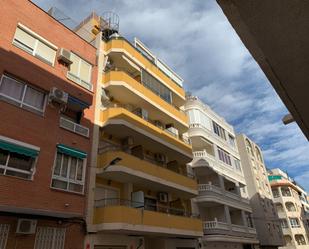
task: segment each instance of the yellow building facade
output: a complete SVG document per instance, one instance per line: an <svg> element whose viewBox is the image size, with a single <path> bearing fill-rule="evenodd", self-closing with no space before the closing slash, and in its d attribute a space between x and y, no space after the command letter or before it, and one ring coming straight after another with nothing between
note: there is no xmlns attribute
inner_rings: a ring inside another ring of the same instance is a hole
<svg viewBox="0 0 309 249"><path fill-rule="evenodd" d="M90 178L87 219L87 228L88 234L85 247L91 249L121 249L128 248L133 249L198 248L198 238L202 236L202 221L192 213L190 199L197 195L197 183L193 176L188 174L187 165L192 159L192 148L185 134L188 129L188 119L182 108L185 102L185 92L182 86L182 79L160 60L141 42L136 38L133 45L118 34L117 16L109 12L107 19L93 14L82 23L76 32L88 31L86 39L90 39L97 48L98 68L99 68L98 83L101 87L96 96L96 109L95 130L93 136L97 138L93 148Z"/></svg>

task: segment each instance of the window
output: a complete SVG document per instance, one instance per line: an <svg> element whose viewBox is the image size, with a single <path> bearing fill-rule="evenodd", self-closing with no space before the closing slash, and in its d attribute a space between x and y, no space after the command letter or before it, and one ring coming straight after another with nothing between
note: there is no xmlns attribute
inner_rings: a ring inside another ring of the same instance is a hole
<svg viewBox="0 0 309 249"><path fill-rule="evenodd" d="M9 233L10 225L6 224L0 224L0 247L1 249L5 249L6 247L6 245Z"/></svg>
<svg viewBox="0 0 309 249"><path fill-rule="evenodd" d="M290 235L284 235L285 243L286 246L290 246L293 245L292 238Z"/></svg>
<svg viewBox="0 0 309 249"><path fill-rule="evenodd" d="M73 62L70 66L70 69L67 74L67 77L71 80L85 88L89 90L92 90L91 76L92 69L92 65L87 62L75 54L71 52L70 56L70 60Z"/></svg>
<svg viewBox="0 0 309 249"><path fill-rule="evenodd" d="M284 228L288 228L288 226L289 228L288 223L286 219L280 219L281 226L284 230Z"/></svg>
<svg viewBox="0 0 309 249"><path fill-rule="evenodd" d="M295 205L291 202L287 202L285 203L286 209L290 212L295 212L296 210Z"/></svg>
<svg viewBox="0 0 309 249"><path fill-rule="evenodd" d="M141 80L142 84L153 92L167 102L171 104L172 102L172 92L163 84L158 80L155 78L150 74L144 70L142 70L141 73Z"/></svg>
<svg viewBox="0 0 309 249"><path fill-rule="evenodd" d="M215 122L213 120L213 127L214 133L223 139L226 140L225 130L219 125Z"/></svg>
<svg viewBox="0 0 309 249"><path fill-rule="evenodd" d="M53 66L55 60L57 49L48 42L38 38L38 35L31 31L26 28L21 28L23 27L18 26L16 30L13 42L14 45L20 48L30 54L36 57L46 63Z"/></svg>
<svg viewBox="0 0 309 249"><path fill-rule="evenodd" d="M225 151L219 147L218 148L219 159L225 163L232 166L230 155Z"/></svg>
<svg viewBox="0 0 309 249"><path fill-rule="evenodd" d="M234 161L236 170L241 172L242 171L241 167L240 160L239 160L236 158L234 158Z"/></svg>
<svg viewBox="0 0 309 249"><path fill-rule="evenodd" d="M203 127L209 130L211 130L211 123L209 117L201 111L197 109L192 109L188 111L189 120L190 124L199 124Z"/></svg>
<svg viewBox="0 0 309 249"><path fill-rule="evenodd" d="M274 198L276 198L280 197L280 193L278 188L274 188L273 190L272 188L272 193Z"/></svg>
<svg viewBox="0 0 309 249"><path fill-rule="evenodd" d="M34 248L37 249L62 249L64 248L65 240L65 228L47 227L38 227L37 229Z"/></svg>
<svg viewBox="0 0 309 249"><path fill-rule="evenodd" d="M262 158L261 153L258 147L255 147L257 157L258 161L263 162Z"/></svg>
<svg viewBox="0 0 309 249"><path fill-rule="evenodd" d="M39 152L33 149L25 147L19 146L19 145L4 141L5 140L0 140L0 174L18 177L26 179L32 179L34 171L35 160Z"/></svg>
<svg viewBox="0 0 309 249"><path fill-rule="evenodd" d="M20 107L27 110L41 114L43 114L45 106L46 99L46 95L41 91L23 82L17 80L10 76L2 75L0 83L0 99Z"/></svg>
<svg viewBox="0 0 309 249"><path fill-rule="evenodd" d="M292 196L290 191L288 187L281 187L281 190L282 196L286 196L287 197Z"/></svg>
<svg viewBox="0 0 309 249"><path fill-rule="evenodd" d="M95 206L97 207L101 207L115 205L120 205L119 193L119 189L109 188L111 187L103 187L99 186L95 188Z"/></svg>
<svg viewBox="0 0 309 249"><path fill-rule="evenodd" d="M245 140L247 152L253 156L254 156L254 155L251 143L250 142L248 139Z"/></svg>
<svg viewBox="0 0 309 249"><path fill-rule="evenodd" d="M284 212L284 209L282 204L280 203L276 203L275 206L276 204L276 208L278 213L283 212Z"/></svg>
<svg viewBox="0 0 309 249"><path fill-rule="evenodd" d="M60 144L57 147L56 161L55 159L53 174L52 179L52 187L55 188L78 193L83 193L84 189L85 168L86 158L87 154L78 150Z"/></svg>
<svg viewBox="0 0 309 249"><path fill-rule="evenodd" d="M229 140L229 144L233 147L235 148L236 146L235 142L235 138L230 134L228 136Z"/></svg>
<svg viewBox="0 0 309 249"><path fill-rule="evenodd" d="M290 222L292 228L299 228L300 226L300 224L298 218L289 218Z"/></svg>
<svg viewBox="0 0 309 249"><path fill-rule="evenodd" d="M304 236L301 234L296 234L295 237L295 239L298 245L306 245L306 242Z"/></svg>

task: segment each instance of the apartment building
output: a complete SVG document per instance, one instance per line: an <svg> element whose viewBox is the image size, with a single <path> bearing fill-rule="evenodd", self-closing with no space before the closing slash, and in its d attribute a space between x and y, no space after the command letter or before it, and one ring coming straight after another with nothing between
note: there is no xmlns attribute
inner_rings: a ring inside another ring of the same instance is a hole
<svg viewBox="0 0 309 249"><path fill-rule="evenodd" d="M304 207L308 207L308 204L306 200L306 192L292 179L284 172L277 168L269 171L269 180L270 182L274 200L278 213L281 223L282 230L284 235L285 242L285 246L279 248L288 249L307 248L309 247L308 234L308 225L306 217L307 214L305 212Z"/></svg>
<svg viewBox="0 0 309 249"><path fill-rule="evenodd" d="M92 141L94 114L93 104L96 88L97 75L96 64L96 48L57 21L31 2L26 0L1 0L0 17L1 28L0 34L0 161L0 249L44 249L83 248L85 229L85 220L88 174Z"/></svg>
<svg viewBox="0 0 309 249"><path fill-rule="evenodd" d="M193 208L199 213L203 223L203 229L204 235L201 240L201 246L206 249L211 248L257 248L258 241L256 236L256 232L252 218L252 212L246 188L246 183L240 160L240 156L237 147L236 139L233 127L196 97L192 96L188 96L185 106L185 110L189 118L189 128L188 135L192 143L193 154L194 158L191 164L192 168L196 175L198 182L198 188L199 196L193 199Z"/></svg>
<svg viewBox="0 0 309 249"><path fill-rule="evenodd" d="M100 101L95 116L95 132L99 139L98 143L97 160L93 160L90 176L87 221L88 234L85 245L86 249L133 248L145 249L186 248L197 248L198 244L197 238L202 236L202 221L192 213L190 198L197 196L197 181L187 173L187 163L192 162L192 149L185 135L189 127L187 116L181 109L185 102L185 94L182 84L183 80L164 63L159 59L140 41L136 38L132 44L118 33L119 21L117 14L107 13L100 17L93 13L74 30L97 47L100 95L96 98ZM50 10L51 15L56 10Z"/></svg>
<svg viewBox="0 0 309 249"><path fill-rule="evenodd" d="M247 191L253 213L253 219L257 232L260 248L270 249L285 245L278 215L273 201L271 189L266 168L261 150L258 145L251 140L244 134L240 134L236 136L237 143L243 170L247 185Z"/></svg>

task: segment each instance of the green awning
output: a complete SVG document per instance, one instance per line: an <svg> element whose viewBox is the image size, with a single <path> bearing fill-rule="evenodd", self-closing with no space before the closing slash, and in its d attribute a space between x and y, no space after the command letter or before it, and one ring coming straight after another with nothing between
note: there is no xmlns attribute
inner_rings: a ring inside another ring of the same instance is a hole
<svg viewBox="0 0 309 249"><path fill-rule="evenodd" d="M276 180L278 180L282 179L282 176L278 175L272 175L268 176L269 181Z"/></svg>
<svg viewBox="0 0 309 249"><path fill-rule="evenodd" d="M83 159L87 157L87 153L84 152L76 149L74 148L72 148L62 144L58 144L57 147L58 151L61 153L63 153L73 157L77 157L78 158Z"/></svg>
<svg viewBox="0 0 309 249"><path fill-rule="evenodd" d="M39 151L29 148L18 145L1 140L0 141L0 148L7 151L16 153L24 155L29 156L34 158L38 156L39 152Z"/></svg>

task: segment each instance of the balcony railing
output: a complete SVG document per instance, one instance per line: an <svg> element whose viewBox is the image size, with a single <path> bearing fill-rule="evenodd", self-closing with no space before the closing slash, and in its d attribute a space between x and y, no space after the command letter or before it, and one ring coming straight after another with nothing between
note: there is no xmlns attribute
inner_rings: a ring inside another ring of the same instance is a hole
<svg viewBox="0 0 309 249"><path fill-rule="evenodd" d="M86 127L76 123L66 118L62 117L60 117L60 127L61 127L70 131L86 137L89 137L89 128Z"/></svg>
<svg viewBox="0 0 309 249"><path fill-rule="evenodd" d="M160 161L155 160L155 158L151 157L146 154L142 155L145 157L143 158L141 158L133 154L128 152L128 151L123 149L119 146L111 146L113 147L109 147L104 150L100 150L100 153L110 152L111 151L116 151L114 152L120 151L129 155L133 156L137 158L148 162L155 165L156 166L161 167L177 174L188 177L194 179L196 178L195 175L190 173L186 171L185 172L173 170L173 169L168 168L166 163L158 162ZM182 165L179 165L179 169L181 166Z"/></svg>
<svg viewBox="0 0 309 249"><path fill-rule="evenodd" d="M252 227L243 226L243 225L230 224L223 222L219 222L215 220L216 221L207 221L203 222L203 228L205 232L213 230L222 230L226 232L231 231L233 232L244 233L256 234L256 229Z"/></svg>
<svg viewBox="0 0 309 249"><path fill-rule="evenodd" d="M122 206L134 208L142 208L145 210L174 215L186 217L197 218L199 218L199 215L189 212L184 209L175 208L167 206L160 205L150 204L143 202L139 202L125 199L113 198L107 198L103 199L97 200L95 202L95 207L97 208L101 207L118 206Z"/></svg>
<svg viewBox="0 0 309 249"><path fill-rule="evenodd" d="M234 200L243 202L247 204L251 203L250 202L248 199L244 198L241 196L237 194L224 190L221 188L217 186L210 184L199 184L198 188L199 190L199 192L208 191L210 191L216 193L221 194Z"/></svg>
<svg viewBox="0 0 309 249"><path fill-rule="evenodd" d="M127 107L129 106L126 105L117 103L113 103L113 106L111 107L118 108L123 108L125 109L131 113L143 119L153 125L162 130L166 133L173 136L174 137L178 139L186 144L190 145L191 144L190 140L186 137L182 135L177 134L172 132L171 129L169 130L160 125L157 125L159 124L155 122L157 121L152 120L147 117L142 115L142 113L139 113L134 110L139 109L137 108L136 108L133 110Z"/></svg>

